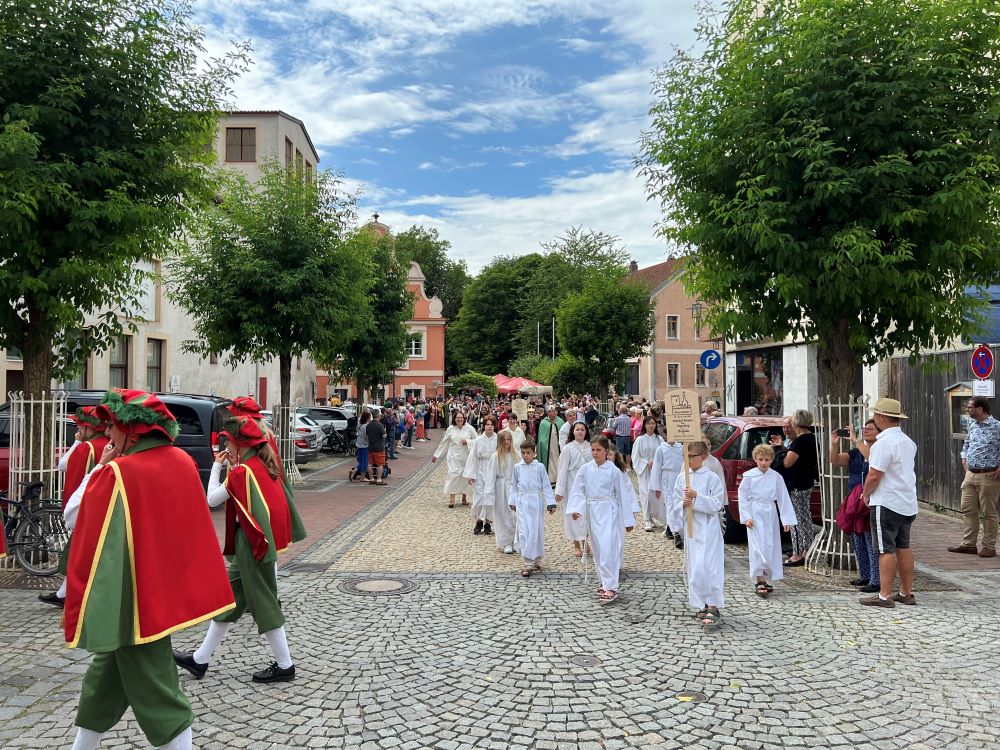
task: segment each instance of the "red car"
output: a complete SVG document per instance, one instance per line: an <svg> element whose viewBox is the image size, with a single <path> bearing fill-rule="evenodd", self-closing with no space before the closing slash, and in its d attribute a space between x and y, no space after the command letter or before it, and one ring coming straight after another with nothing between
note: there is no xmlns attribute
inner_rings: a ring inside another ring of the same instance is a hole
<svg viewBox="0 0 1000 750"><path fill-rule="evenodd" d="M724 515L724 533L726 543L745 541L746 531L739 521L738 490L743 473L756 466L752 458L752 451L758 444L767 444L772 435L783 435L782 427L783 417L712 417L702 428L712 444L712 454L721 462L725 474L728 502ZM822 508L820 490L816 485L811 496L811 508L814 523L822 525Z"/></svg>

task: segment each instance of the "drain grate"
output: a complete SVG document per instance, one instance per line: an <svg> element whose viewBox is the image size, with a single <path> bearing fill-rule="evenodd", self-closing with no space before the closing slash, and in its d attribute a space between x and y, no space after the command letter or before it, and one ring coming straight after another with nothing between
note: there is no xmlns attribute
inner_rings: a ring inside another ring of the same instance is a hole
<svg viewBox="0 0 1000 750"><path fill-rule="evenodd" d="M377 577L353 578L343 582L338 586L344 592L358 595L371 596L396 596L410 593L418 588L418 583L405 578L393 576L381 576Z"/></svg>
<svg viewBox="0 0 1000 750"><path fill-rule="evenodd" d="M676 693L675 697L678 701L698 703L705 702L708 700L707 696L703 693L699 692L685 691Z"/></svg>
<svg viewBox="0 0 1000 750"><path fill-rule="evenodd" d="M279 572L292 573L313 573L326 571L330 567L330 562L314 563L297 563L293 562L286 567L279 569Z"/></svg>
<svg viewBox="0 0 1000 750"><path fill-rule="evenodd" d="M590 667L595 667L601 665L602 662L600 658L590 655L579 655L571 658L571 662L577 666Z"/></svg>

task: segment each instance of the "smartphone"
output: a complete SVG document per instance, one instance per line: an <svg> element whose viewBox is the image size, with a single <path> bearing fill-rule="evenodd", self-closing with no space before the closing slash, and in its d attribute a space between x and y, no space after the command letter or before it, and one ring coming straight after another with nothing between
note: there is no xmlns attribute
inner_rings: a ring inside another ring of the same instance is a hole
<svg viewBox="0 0 1000 750"><path fill-rule="evenodd" d="M227 447L228 441L228 436L220 434L218 436L218 452L226 451Z"/></svg>
<svg viewBox="0 0 1000 750"><path fill-rule="evenodd" d="M836 429L835 434L840 437L845 438L849 437L849 430L846 428Z"/></svg>

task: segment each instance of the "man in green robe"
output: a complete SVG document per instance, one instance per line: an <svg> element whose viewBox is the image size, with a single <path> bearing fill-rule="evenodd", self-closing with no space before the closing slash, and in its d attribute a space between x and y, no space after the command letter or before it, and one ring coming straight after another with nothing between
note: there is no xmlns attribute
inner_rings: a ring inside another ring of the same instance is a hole
<svg viewBox="0 0 1000 750"><path fill-rule="evenodd" d="M551 483L554 487L557 478L560 447L558 438L560 429L564 425L564 420L558 417L557 410L555 404L550 404L545 417L539 423L537 441L538 446L537 459L546 469Z"/></svg>

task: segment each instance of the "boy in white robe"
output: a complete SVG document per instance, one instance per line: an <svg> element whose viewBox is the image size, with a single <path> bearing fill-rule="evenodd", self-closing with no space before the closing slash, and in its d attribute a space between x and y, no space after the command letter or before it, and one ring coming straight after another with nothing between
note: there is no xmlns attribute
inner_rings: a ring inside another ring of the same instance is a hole
<svg viewBox="0 0 1000 750"><path fill-rule="evenodd" d="M723 592L724 576L724 554L723 539L718 515L725 501L725 489L718 477L704 466L707 449L701 441L689 443L686 447L690 469L690 488L686 487L684 474L678 476L674 488L674 501L683 508L685 542L684 546L687 564L689 605L697 609L701 624L713 627L721 618L719 610L724 604ZM689 535L686 519L688 507L693 511L693 535Z"/></svg>
<svg viewBox="0 0 1000 750"><path fill-rule="evenodd" d="M619 469L613 460L609 460L610 444L607 438L601 437L591 441L592 461L581 468L573 485L566 508L566 515L587 521L595 567L600 584L598 591L600 605L610 604L618 599L624 546L624 532L631 532L634 527L636 502L635 493L627 474Z"/></svg>
<svg viewBox="0 0 1000 750"><path fill-rule="evenodd" d="M509 506L510 487L514 466L520 460L513 448L511 431L503 430L497 436L497 449L488 460L485 472L486 487L476 490L484 492L484 499L493 509L495 540L497 548L505 554L513 554L515 550L516 534L516 519Z"/></svg>
<svg viewBox="0 0 1000 750"><path fill-rule="evenodd" d="M764 598L774 589L766 580L777 581L783 579L783 567L778 518L787 533L797 521L783 477L770 469L774 454L772 446L762 444L755 447L752 455L757 467L744 473L738 490L740 521L747 527L750 570L750 579L756 579L755 593Z"/></svg>
<svg viewBox="0 0 1000 750"><path fill-rule="evenodd" d="M665 442L660 444L654 457L654 462L651 471L650 488L658 499L665 503L667 526L664 532L665 537L674 539L675 547L679 549L683 548L683 537L682 532L683 520L680 505L674 502L673 494L676 482L683 469L683 445L679 443Z"/></svg>
<svg viewBox="0 0 1000 750"><path fill-rule="evenodd" d="M555 513L556 505L547 469L535 460L535 443L530 439L525 439L520 448L522 461L514 466L511 482L509 504L510 509L516 512L517 537L523 562L522 577L529 577L533 570L540 570L544 549L544 512L546 508L550 514Z"/></svg>
<svg viewBox="0 0 1000 750"><path fill-rule="evenodd" d="M472 515L475 523L473 533L477 535L481 533L489 535L493 533L492 525L494 512L491 495L484 493L485 485L492 480L487 474L487 464L491 456L495 454L497 445L496 417L487 414L482 420L483 432L471 445L463 474L469 484L475 489L472 507Z"/></svg>
<svg viewBox="0 0 1000 750"><path fill-rule="evenodd" d="M634 442L632 449L632 464L637 476L639 491L639 498L645 531L650 532L654 531L654 525L667 526L666 509L664 499L655 495L655 489L652 485L653 469L656 453L663 441L657 431L656 418L648 417L643 422L643 431Z"/></svg>
<svg viewBox="0 0 1000 750"><path fill-rule="evenodd" d="M560 502L569 496L578 472L584 465L592 460L591 448L589 440L589 431L584 423L578 422L573 425L572 439L564 445L559 457L555 490L556 503ZM574 554L578 559L582 556L588 533L586 520L582 518L575 519L569 514L564 514L564 532L567 540L572 541L574 545Z"/></svg>

